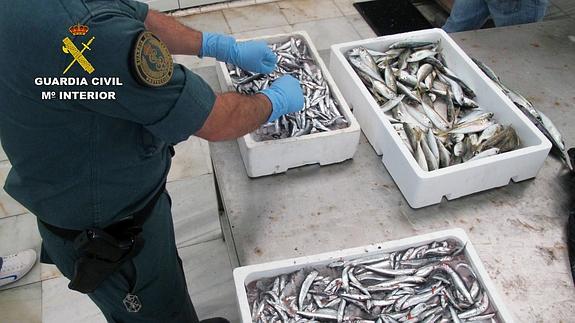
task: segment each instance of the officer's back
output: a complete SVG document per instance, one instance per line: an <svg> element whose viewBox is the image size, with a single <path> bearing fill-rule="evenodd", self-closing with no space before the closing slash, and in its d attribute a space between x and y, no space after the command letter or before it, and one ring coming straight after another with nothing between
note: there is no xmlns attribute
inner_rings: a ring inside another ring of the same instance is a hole
<svg viewBox="0 0 575 323"><path fill-rule="evenodd" d="M4 185L7 192L45 222L64 228L78 228L94 225L102 226L144 204L152 191L160 188L162 179L169 168L169 153L167 144L150 133L145 126L162 118L161 111L153 108L162 104L174 104L165 96L155 96L153 90L145 89L136 82L130 71L130 57L134 35L144 29L142 13L125 1L110 1L44 0L11 2L3 1L0 5L0 99L0 141L13 167ZM123 86L70 86L36 85L61 81L60 77L93 79L99 77L117 77ZM59 100L59 93L67 91L110 91L116 93L116 100ZM70 51L63 49L66 36L95 70L89 74ZM75 25L90 27L86 35L73 35L69 29ZM51 98L51 92L56 92L56 98Z"/></svg>

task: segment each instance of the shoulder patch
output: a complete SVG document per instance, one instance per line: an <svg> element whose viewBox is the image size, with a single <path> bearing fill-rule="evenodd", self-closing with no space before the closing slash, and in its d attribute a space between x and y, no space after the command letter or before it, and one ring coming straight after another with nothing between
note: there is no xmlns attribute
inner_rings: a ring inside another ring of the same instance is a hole
<svg viewBox="0 0 575 323"><path fill-rule="evenodd" d="M149 31L143 31L138 36L133 47L131 57L133 73L137 81L144 86L153 87L160 87L166 85L172 77L173 73L173 61L168 49L163 42Z"/></svg>

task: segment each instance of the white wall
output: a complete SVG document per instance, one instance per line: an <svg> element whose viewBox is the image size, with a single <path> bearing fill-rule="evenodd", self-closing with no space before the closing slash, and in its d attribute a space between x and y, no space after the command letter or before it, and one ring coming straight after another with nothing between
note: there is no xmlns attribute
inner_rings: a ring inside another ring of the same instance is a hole
<svg viewBox="0 0 575 323"><path fill-rule="evenodd" d="M227 1L225 0L137 0L149 4L150 7L156 10L163 11L167 11L186 8L215 3Z"/></svg>

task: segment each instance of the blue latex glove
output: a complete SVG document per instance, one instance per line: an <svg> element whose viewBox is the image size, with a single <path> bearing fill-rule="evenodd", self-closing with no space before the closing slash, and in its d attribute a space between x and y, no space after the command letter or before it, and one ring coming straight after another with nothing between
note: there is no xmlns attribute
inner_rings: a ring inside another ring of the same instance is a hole
<svg viewBox="0 0 575 323"><path fill-rule="evenodd" d="M300 111L304 106L304 97L300 82L289 74L275 80L269 88L265 89L260 92L268 97L272 104L272 112L267 122L271 122L276 120L283 115L294 112Z"/></svg>
<svg viewBox="0 0 575 323"><path fill-rule="evenodd" d="M264 41L252 41L238 42L232 37L226 35L203 32L202 47L200 53L200 57L206 56L215 58L219 61L233 64L245 70L257 73L268 74L272 72L276 67L277 57Z"/></svg>

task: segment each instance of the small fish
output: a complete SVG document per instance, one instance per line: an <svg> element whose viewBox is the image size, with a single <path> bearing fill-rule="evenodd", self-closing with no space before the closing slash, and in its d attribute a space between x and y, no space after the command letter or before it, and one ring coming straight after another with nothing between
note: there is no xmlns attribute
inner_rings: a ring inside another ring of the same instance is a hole
<svg viewBox="0 0 575 323"><path fill-rule="evenodd" d="M438 129L442 131L447 131L449 128L449 124L432 108L424 101L426 100L422 100L421 103L421 107L422 105L424 111L427 116L432 122L434 126Z"/></svg>
<svg viewBox="0 0 575 323"><path fill-rule="evenodd" d="M384 73L385 83L393 92L397 93L398 89L397 88L397 83L395 79L395 77L391 68L389 65L386 65Z"/></svg>
<svg viewBox="0 0 575 323"><path fill-rule="evenodd" d="M421 141L420 139L417 143L417 145L415 151L415 158L418 164L423 170L428 171L429 171L428 164L424 153L422 147Z"/></svg>
<svg viewBox="0 0 575 323"><path fill-rule="evenodd" d="M493 156L499 154L500 150L499 148L492 148L487 150L486 150L474 155L471 159L467 160L470 161L472 161L480 159L487 157Z"/></svg>
<svg viewBox="0 0 575 323"><path fill-rule="evenodd" d="M435 156L431 150L427 142L428 141L424 139L422 140L421 141L421 147L428 167L426 168L430 171L437 170L439 167L439 161Z"/></svg>
<svg viewBox="0 0 575 323"><path fill-rule="evenodd" d="M360 71L372 78L381 82L385 82L381 76L377 70L377 66L376 65L376 69L372 69L359 57L357 57L353 56L355 57L350 57L350 61L354 67L355 68Z"/></svg>
<svg viewBox="0 0 575 323"><path fill-rule="evenodd" d="M410 63L418 62L426 58L435 56L437 53L436 51L427 49L428 50L423 50L417 51L413 53L408 57L407 62Z"/></svg>
<svg viewBox="0 0 575 323"><path fill-rule="evenodd" d="M414 101L420 102L421 101L411 90L401 83L399 82L397 85L399 92L403 93L403 94L407 95L407 97Z"/></svg>
<svg viewBox="0 0 575 323"><path fill-rule="evenodd" d="M476 120L461 124L460 124L449 130L449 133L456 134L468 134L481 132L494 124L493 120L485 119L476 119Z"/></svg>
<svg viewBox="0 0 575 323"><path fill-rule="evenodd" d="M433 71L433 66L430 64L426 64L428 63L421 65L419 68L416 76L417 82L416 88L419 88L419 84L423 82L427 76L431 74Z"/></svg>
<svg viewBox="0 0 575 323"><path fill-rule="evenodd" d="M405 97L406 96L402 94L395 97L386 102L385 104L381 106L382 112L386 112L389 111L397 106Z"/></svg>
<svg viewBox="0 0 575 323"><path fill-rule="evenodd" d="M314 280L318 275L319 274L317 271L313 271L307 276L302 285L299 296L298 300L298 304L299 308L303 308L303 304L308 291L312 284Z"/></svg>
<svg viewBox="0 0 575 323"><path fill-rule="evenodd" d="M436 137L431 129L428 129L427 133L426 134L426 139L427 143L437 162L438 164L439 162L439 157L440 159L439 152L439 148Z"/></svg>
<svg viewBox="0 0 575 323"><path fill-rule="evenodd" d="M439 148L439 161L440 167L446 167L450 166L451 160L451 153L445 147L442 142L438 139L436 139L438 148Z"/></svg>
<svg viewBox="0 0 575 323"><path fill-rule="evenodd" d="M367 49L363 47L359 47L359 56L362 61L365 65L366 64L371 70L378 71L377 64Z"/></svg>
<svg viewBox="0 0 575 323"><path fill-rule="evenodd" d="M400 104L400 107L405 107L405 109L409 115L415 119L418 124L425 128L430 128L434 125L432 121L426 114L421 112L416 108L408 105Z"/></svg>
<svg viewBox="0 0 575 323"><path fill-rule="evenodd" d="M372 79L372 86L375 92L377 93L383 97L388 100L390 100L396 97L396 93L382 82L374 79Z"/></svg>
<svg viewBox="0 0 575 323"><path fill-rule="evenodd" d="M401 41L394 43L389 46L390 49L407 48L413 48L422 47L430 45L434 45L438 44L436 42L426 41Z"/></svg>

